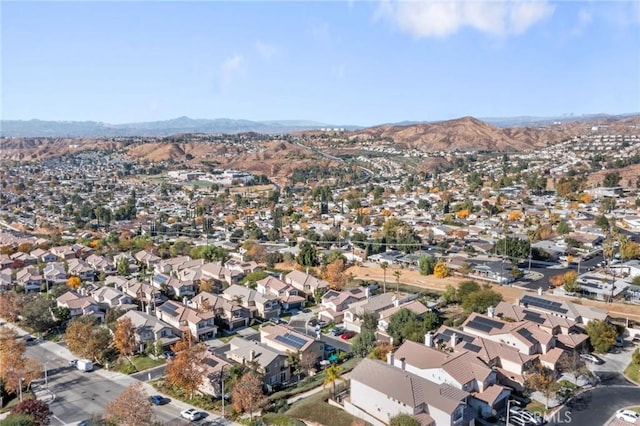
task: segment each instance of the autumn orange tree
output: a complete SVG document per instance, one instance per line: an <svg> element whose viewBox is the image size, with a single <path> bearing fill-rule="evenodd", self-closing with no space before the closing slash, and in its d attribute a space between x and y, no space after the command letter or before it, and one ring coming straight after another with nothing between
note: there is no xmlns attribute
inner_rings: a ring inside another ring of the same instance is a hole
<svg viewBox="0 0 640 426"><path fill-rule="evenodd" d="M67 285L73 289L78 289L80 286L82 282L80 278L81 277L75 276L70 276L67 281Z"/></svg>
<svg viewBox="0 0 640 426"><path fill-rule="evenodd" d="M143 386L140 382L135 382L127 387L115 400L108 403L105 408L106 418L108 422L122 426L134 426L151 424L154 416L152 405L148 398Z"/></svg>
<svg viewBox="0 0 640 426"><path fill-rule="evenodd" d="M111 336L109 330L103 327L95 327L95 323L93 317L81 317L71 321L68 325L65 335L65 339L68 349L73 353L78 356L94 360L102 360L111 342Z"/></svg>
<svg viewBox="0 0 640 426"><path fill-rule="evenodd" d="M444 278L448 276L449 275L449 271L447 266L444 262L440 261L434 266L434 271L433 273L435 277L440 278Z"/></svg>
<svg viewBox="0 0 640 426"><path fill-rule="evenodd" d="M167 385L178 387L191 398L202 383L204 377L200 363L206 349L205 345L201 343L195 344L191 342L191 337L190 333L186 333L182 340L173 345L172 349L176 354L172 362L167 365L165 372Z"/></svg>
<svg viewBox="0 0 640 426"><path fill-rule="evenodd" d="M251 422L252 420L253 412L259 409L262 405L264 401L262 390L262 378L254 371L248 369L240 378L233 388L232 393L232 404L234 409L238 412L249 412Z"/></svg>
<svg viewBox="0 0 640 426"><path fill-rule="evenodd" d="M120 354L126 357L130 357L134 353L136 346L136 340L135 329L130 318L128 317L121 317L117 322L116 328L114 332L113 341L114 345Z"/></svg>
<svg viewBox="0 0 640 426"><path fill-rule="evenodd" d="M326 270L324 276L325 280L328 282L330 287L335 290L341 290L346 283L345 264L344 259L339 258L326 266Z"/></svg>
<svg viewBox="0 0 640 426"><path fill-rule="evenodd" d="M9 392L16 392L22 379L22 383L27 384L42 376L42 366L36 359L25 358L25 343L23 339L19 339L18 333L7 327L0 327L0 380L3 384L5 390Z"/></svg>
<svg viewBox="0 0 640 426"><path fill-rule="evenodd" d="M4 292L0 292L0 312L3 318L10 322L14 322L17 321L18 317L21 313L24 307L25 303L25 298L23 294L12 291L8 291Z"/></svg>

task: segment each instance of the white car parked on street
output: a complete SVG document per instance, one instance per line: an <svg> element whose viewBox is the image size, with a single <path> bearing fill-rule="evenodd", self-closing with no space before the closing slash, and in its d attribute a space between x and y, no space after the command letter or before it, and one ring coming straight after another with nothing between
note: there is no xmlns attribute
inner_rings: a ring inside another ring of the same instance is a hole
<svg viewBox="0 0 640 426"><path fill-rule="evenodd" d="M620 420L633 424L637 424L638 423L638 419L640 419L640 413L633 411L625 409L624 409L617 411L615 417Z"/></svg>

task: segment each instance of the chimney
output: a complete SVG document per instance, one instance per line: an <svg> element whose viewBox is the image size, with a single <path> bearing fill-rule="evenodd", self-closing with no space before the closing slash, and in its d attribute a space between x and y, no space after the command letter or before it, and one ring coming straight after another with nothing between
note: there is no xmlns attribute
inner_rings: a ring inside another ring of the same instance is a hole
<svg viewBox="0 0 640 426"><path fill-rule="evenodd" d="M279 277L280 281L284 281L284 274L281 272L279 275Z"/></svg>
<svg viewBox="0 0 640 426"><path fill-rule="evenodd" d="M401 359L400 357L401 364L401 368L404 372L406 368L406 359L407 358L403 357Z"/></svg>
<svg viewBox="0 0 640 426"><path fill-rule="evenodd" d="M250 350L249 357L249 362L251 362L255 361L255 358L256 354L255 350Z"/></svg>
<svg viewBox="0 0 640 426"><path fill-rule="evenodd" d="M186 296L184 296L182 301L183 305L185 305L186 307L188 300Z"/></svg>
<svg viewBox="0 0 640 426"><path fill-rule="evenodd" d="M455 332L451 335L450 342L450 346L452 350L456 345L457 341L457 334Z"/></svg>
<svg viewBox="0 0 640 426"><path fill-rule="evenodd" d="M399 308L400 302L397 296L394 296L393 299L393 306L397 308L398 306Z"/></svg>
<svg viewBox="0 0 640 426"><path fill-rule="evenodd" d="M543 291L542 287L539 287L537 291L537 293L540 297L541 296L543 295Z"/></svg>
<svg viewBox="0 0 640 426"><path fill-rule="evenodd" d="M425 335L425 345L428 347L433 347L433 333L431 332L427 332Z"/></svg>
<svg viewBox="0 0 640 426"><path fill-rule="evenodd" d="M516 306L520 306L520 299L518 298L516 298L514 302L515 307Z"/></svg>
<svg viewBox="0 0 640 426"><path fill-rule="evenodd" d="M150 304L147 304L145 307L145 311L149 316L151 313L151 308Z"/></svg>
<svg viewBox="0 0 640 426"><path fill-rule="evenodd" d="M489 306L487 310L487 316L490 318L494 318L495 314L495 308L493 306Z"/></svg>
<svg viewBox="0 0 640 426"><path fill-rule="evenodd" d="M387 363L390 365L394 365L394 355L391 351L387 353Z"/></svg>
<svg viewBox="0 0 640 426"><path fill-rule="evenodd" d="M367 299L370 298L371 294L369 286L366 286L365 289L365 296Z"/></svg>
<svg viewBox="0 0 640 426"><path fill-rule="evenodd" d="M309 267L307 267L306 270L306 274L309 275Z"/></svg>

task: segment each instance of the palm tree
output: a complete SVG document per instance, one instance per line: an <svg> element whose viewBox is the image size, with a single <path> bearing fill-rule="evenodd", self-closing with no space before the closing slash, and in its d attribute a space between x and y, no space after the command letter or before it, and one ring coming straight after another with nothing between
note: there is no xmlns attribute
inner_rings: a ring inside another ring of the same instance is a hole
<svg viewBox="0 0 640 426"><path fill-rule="evenodd" d="M327 385L332 383L333 398L335 398L336 392L336 381L343 381L341 382L346 383L345 379L341 377L341 368L338 366L333 364L326 368L325 373L326 377L323 383L323 389Z"/></svg>
<svg viewBox="0 0 640 426"><path fill-rule="evenodd" d="M393 274L396 279L396 296L398 295L399 291L399 283L400 277L402 274L402 272L398 270L397 270L393 272Z"/></svg>
<svg viewBox="0 0 640 426"><path fill-rule="evenodd" d="M386 261L381 263L381 267L383 271L383 293L386 293L386 271L389 265Z"/></svg>

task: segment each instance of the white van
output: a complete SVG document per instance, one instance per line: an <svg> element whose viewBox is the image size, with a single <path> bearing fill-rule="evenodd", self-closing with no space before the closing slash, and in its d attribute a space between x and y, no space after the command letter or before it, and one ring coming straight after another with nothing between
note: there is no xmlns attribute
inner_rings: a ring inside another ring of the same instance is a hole
<svg viewBox="0 0 640 426"><path fill-rule="evenodd" d="M88 372L93 370L93 364L90 360L86 359L79 359L76 364L77 369L81 371Z"/></svg>

